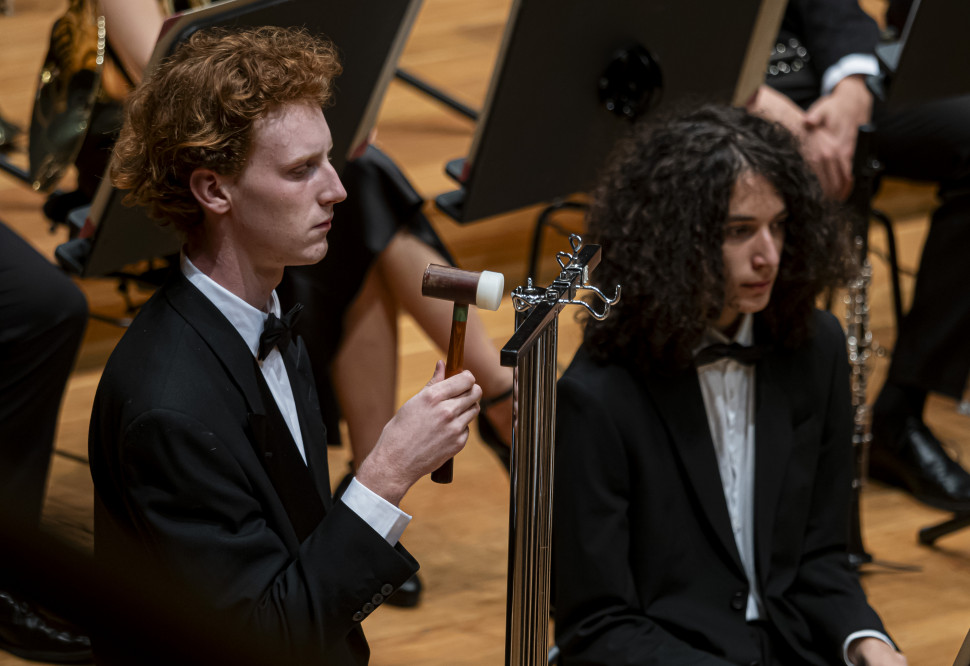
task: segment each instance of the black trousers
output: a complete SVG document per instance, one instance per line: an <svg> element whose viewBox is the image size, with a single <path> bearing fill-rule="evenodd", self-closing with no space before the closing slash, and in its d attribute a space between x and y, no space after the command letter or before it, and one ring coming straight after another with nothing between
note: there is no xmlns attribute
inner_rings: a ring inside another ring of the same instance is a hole
<svg viewBox="0 0 970 666"><path fill-rule="evenodd" d="M0 506L7 515L35 524L39 522L61 400L80 345L87 320L87 303L82 293L58 268L45 259L15 233L0 222Z"/></svg>
<svg viewBox="0 0 970 666"><path fill-rule="evenodd" d="M970 250L970 99L969 95L926 103L890 112L877 102L873 111L876 155L884 167L884 175L937 184L940 206L934 211L920 262L912 306L902 322L895 345L887 383L939 393L956 398L962 396L970 371L970 265L965 257ZM809 85L800 85L806 77L776 77L768 83L806 109L815 101L817 83L808 75Z"/></svg>
<svg viewBox="0 0 970 666"><path fill-rule="evenodd" d="M894 350L888 381L898 385L914 387L958 398L962 395L970 372L970 262L966 259L970 250L970 95L923 104L904 111L888 113L878 107L874 113L877 153L884 165L886 175L938 183L939 207L934 211L920 262L912 306L902 322Z"/></svg>

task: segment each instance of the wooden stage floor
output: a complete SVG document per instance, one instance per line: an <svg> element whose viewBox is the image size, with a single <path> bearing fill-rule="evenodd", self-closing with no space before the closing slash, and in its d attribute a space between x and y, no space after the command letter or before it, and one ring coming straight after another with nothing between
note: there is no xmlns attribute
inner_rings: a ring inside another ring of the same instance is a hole
<svg viewBox="0 0 970 666"><path fill-rule="evenodd" d="M403 541L422 563L425 593L420 607L405 610L386 606L365 622L375 665L503 664L509 479L473 431L472 441L456 462L456 480L452 486L438 486L424 479L408 495L404 508L415 516ZM916 531L947 516L920 505L901 492L873 483L861 495L865 546L876 559L919 567L917 572L864 566L863 584L889 630L914 665L950 665L970 624L970 529L944 538L933 548L917 545ZM509 0L425 0L401 64L472 105L481 104L510 4ZM64 400L44 517L46 528L87 549L92 543L92 486L85 461L88 418L94 392L105 361L123 330L93 318ZM397 160L422 193L430 198L452 187L443 174L444 161L466 154L474 124L397 81L388 92L378 123L378 143ZM45 53L50 25L66 3L58 0L16 0L14 15L0 17L0 44L4 65L0 70L0 108L6 118L27 126L36 77ZM530 209L468 226L457 225L429 206L429 216L464 268L503 271L508 287L523 283L535 210ZM0 175L0 218L48 256L64 238L63 229L51 234L41 212L43 197L5 175ZM895 217L904 268L916 267L927 223L928 189L887 182L877 204ZM442 355L407 316L402 316L399 396L402 401L426 382L435 360ZM926 418L953 451L970 465L970 423L951 400L932 398ZM891 348L893 332L888 287L884 263L877 258L871 296L873 329L878 343ZM111 280L80 281L94 313L109 316L125 316L124 306ZM498 346L511 336L513 313L508 299L497 313L482 313L490 335ZM567 310L561 321L560 362L564 367L579 342L579 327ZM542 279L548 281L554 272L553 253L568 246L552 232L547 239ZM888 359L874 359L870 396L880 387ZM336 478L346 467L346 451L331 450L331 467ZM28 663L0 652L0 666ZM872 232L873 248L884 247L881 231ZM566 219L566 224L580 230L580 218ZM912 279L904 276L904 289L911 290Z"/></svg>

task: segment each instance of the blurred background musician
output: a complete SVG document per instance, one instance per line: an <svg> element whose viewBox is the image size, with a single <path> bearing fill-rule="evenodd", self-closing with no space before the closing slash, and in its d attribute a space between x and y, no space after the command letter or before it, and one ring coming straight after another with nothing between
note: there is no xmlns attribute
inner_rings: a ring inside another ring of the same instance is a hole
<svg viewBox="0 0 970 666"><path fill-rule="evenodd" d="M887 175L938 183L938 202L923 249L911 308L900 324L889 373L873 408L870 476L907 489L915 498L936 508L958 512L970 511L970 475L950 455L922 419L927 396L931 391L960 399L970 373L970 291L961 287L970 283L970 265L963 258L970 245L970 96L948 98L899 111L887 112L867 89L864 77L880 73L873 51L881 35L875 21L853 0L789 0L778 42L781 49L787 49L789 62L801 63L786 74L770 75L749 108L783 124L800 140L801 148L829 197L845 200L852 188L852 159L859 125L874 121L876 153ZM889 13L898 30L910 7L907 0L893 0Z"/></svg>
<svg viewBox="0 0 970 666"><path fill-rule="evenodd" d="M13 231L0 222L0 506L6 517L19 521L27 534L39 527L62 397L82 340L87 321L87 304L84 296L71 280ZM0 648L24 658L59 663L82 663L91 661L90 641L78 629L48 614L25 599L8 591L0 590Z"/></svg>

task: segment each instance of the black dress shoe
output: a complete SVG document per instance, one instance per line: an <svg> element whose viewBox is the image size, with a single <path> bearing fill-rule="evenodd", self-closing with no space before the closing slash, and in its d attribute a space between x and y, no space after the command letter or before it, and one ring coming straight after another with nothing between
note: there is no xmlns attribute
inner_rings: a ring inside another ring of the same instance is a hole
<svg viewBox="0 0 970 666"><path fill-rule="evenodd" d="M415 607L419 602L423 585L416 572L408 579L394 592L387 598L385 603L395 606L402 607Z"/></svg>
<svg viewBox="0 0 970 666"><path fill-rule="evenodd" d="M959 513L970 512L970 474L948 456L941 443L921 420L909 416L894 441L888 441L888 434L873 428L873 444L870 451L869 477L906 489L919 501L938 509Z"/></svg>
<svg viewBox="0 0 970 666"><path fill-rule="evenodd" d="M80 634L77 629L46 615L28 603L17 599L6 592L0 592L0 648L24 659L53 663L93 663L90 641L87 636Z"/></svg>

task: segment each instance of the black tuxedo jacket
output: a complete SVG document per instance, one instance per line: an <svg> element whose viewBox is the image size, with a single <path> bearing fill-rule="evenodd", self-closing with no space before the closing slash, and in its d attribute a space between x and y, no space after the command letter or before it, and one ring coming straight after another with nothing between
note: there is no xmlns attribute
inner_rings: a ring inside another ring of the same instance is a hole
<svg viewBox="0 0 970 666"><path fill-rule="evenodd" d="M802 106L807 107L821 95L822 77L827 69L846 55L855 54L872 54L879 39L878 27L874 20L862 10L857 0L789 0L777 40L781 44L787 45L791 38L795 38L807 48L810 56L806 68L797 73L768 78L768 83Z"/></svg>
<svg viewBox="0 0 970 666"><path fill-rule="evenodd" d="M857 0L789 0L781 28L800 38L811 54L813 66L820 76L829 67L846 55L858 53L872 54L879 38L878 25L860 6Z"/></svg>
<svg viewBox="0 0 970 666"><path fill-rule="evenodd" d="M748 586L734 539L696 369L671 376L642 376L630 366L596 364L582 348L559 383L554 531L556 633L564 664L656 665L760 664L759 635L744 621ZM839 664L843 640L856 629L883 630L847 561L846 542L852 468L848 371L843 333L832 315L817 313L815 338L804 348L793 352L771 351L756 364L755 527L756 572L766 620L792 664ZM761 322L756 318L756 341L765 342Z"/></svg>
<svg viewBox="0 0 970 666"><path fill-rule="evenodd" d="M281 663L309 649L314 664L363 664L369 655L359 622L417 569L417 564L401 547L393 548L342 502L331 501L323 424L304 346L299 338L283 355L298 410L308 462L305 466L250 350L223 314L177 271L142 309L108 360L95 399L89 441L91 469L95 487L95 546L97 559L114 564L134 547L137 554L201 594L219 616L228 617L242 629L281 643Z"/></svg>

